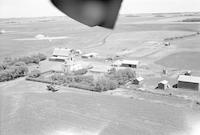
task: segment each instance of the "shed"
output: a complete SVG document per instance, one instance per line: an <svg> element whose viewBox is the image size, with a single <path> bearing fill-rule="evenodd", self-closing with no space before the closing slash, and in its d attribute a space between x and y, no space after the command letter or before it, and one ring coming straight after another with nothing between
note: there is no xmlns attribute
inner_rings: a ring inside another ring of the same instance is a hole
<svg viewBox="0 0 200 135"><path fill-rule="evenodd" d="M122 67L126 67L137 68L139 64L139 61L133 60L123 60L121 64Z"/></svg>
<svg viewBox="0 0 200 135"><path fill-rule="evenodd" d="M191 74L193 73L189 70L190 71L186 71L184 75L189 76L193 75Z"/></svg>
<svg viewBox="0 0 200 135"><path fill-rule="evenodd" d="M133 84L137 85L141 85L143 83L144 79L143 77L136 77L138 78L134 79Z"/></svg>
<svg viewBox="0 0 200 135"><path fill-rule="evenodd" d="M114 66L127 67L133 68L137 68L139 65L139 61L135 60L118 60L114 62L113 65Z"/></svg>
<svg viewBox="0 0 200 135"><path fill-rule="evenodd" d="M165 89L169 88L169 86L168 81L164 80L162 81L161 81L158 83L158 87L156 88L163 90L167 90Z"/></svg>
<svg viewBox="0 0 200 135"><path fill-rule="evenodd" d="M166 46L170 46L172 44L169 42L164 42L165 47Z"/></svg>
<svg viewBox="0 0 200 135"><path fill-rule="evenodd" d="M196 90L196 91L200 90L200 77L190 76L184 75L180 75L178 78L178 82L177 87L180 88L187 89Z"/></svg>
<svg viewBox="0 0 200 135"><path fill-rule="evenodd" d="M82 58L88 59L92 58L97 57L98 54L96 53L90 53L82 55Z"/></svg>

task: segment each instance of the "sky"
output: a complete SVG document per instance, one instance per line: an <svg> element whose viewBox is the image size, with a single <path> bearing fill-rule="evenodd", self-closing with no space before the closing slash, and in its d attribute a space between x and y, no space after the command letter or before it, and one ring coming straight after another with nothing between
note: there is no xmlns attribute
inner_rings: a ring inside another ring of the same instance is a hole
<svg viewBox="0 0 200 135"><path fill-rule="evenodd" d="M200 0L124 0L122 4L122 5L120 13L123 14L127 14L146 13L152 13L173 12L185 12L200 11ZM64 15L54 7L52 5L49 1L50 0L0 0L0 18L21 17L31 17L52 16L57 16Z"/></svg>

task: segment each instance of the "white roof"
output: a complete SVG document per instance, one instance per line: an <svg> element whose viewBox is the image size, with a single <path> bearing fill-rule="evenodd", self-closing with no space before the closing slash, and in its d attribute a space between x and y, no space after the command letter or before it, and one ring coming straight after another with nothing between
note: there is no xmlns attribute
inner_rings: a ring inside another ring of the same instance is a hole
<svg viewBox="0 0 200 135"><path fill-rule="evenodd" d="M114 62L113 65L120 65L125 64L138 65L139 63L139 61L135 60L118 60Z"/></svg>
<svg viewBox="0 0 200 135"><path fill-rule="evenodd" d="M137 65L139 64L139 61L135 60L122 60L122 64L126 64Z"/></svg>
<svg viewBox="0 0 200 135"><path fill-rule="evenodd" d="M164 84L168 84L168 81L164 80L162 81L161 81L158 83Z"/></svg>
<svg viewBox="0 0 200 135"><path fill-rule="evenodd" d="M187 82L196 83L200 83L200 77L198 77L192 76L180 75L178 79L178 81Z"/></svg>
<svg viewBox="0 0 200 135"><path fill-rule="evenodd" d="M61 56L68 57L70 54L70 50L72 49L60 48L55 48L53 54L53 56L57 55L55 56Z"/></svg>
<svg viewBox="0 0 200 135"><path fill-rule="evenodd" d="M142 77L135 78L139 81L143 81L145 79L143 77Z"/></svg>

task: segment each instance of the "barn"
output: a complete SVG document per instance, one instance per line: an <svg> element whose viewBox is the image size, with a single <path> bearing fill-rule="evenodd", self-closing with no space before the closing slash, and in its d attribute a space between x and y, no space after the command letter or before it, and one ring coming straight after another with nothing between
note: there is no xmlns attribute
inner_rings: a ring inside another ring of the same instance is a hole
<svg viewBox="0 0 200 135"><path fill-rule="evenodd" d="M118 60L114 62L113 65L113 66L120 67L118 66L123 67L136 68L138 68L139 64L139 61L133 60Z"/></svg>
<svg viewBox="0 0 200 135"><path fill-rule="evenodd" d="M53 52L52 57L49 58L50 61L58 61L65 62L65 60L69 58L71 53L71 49L63 48L55 48Z"/></svg>
<svg viewBox="0 0 200 135"><path fill-rule="evenodd" d="M200 77L190 76L184 75L180 75L178 78L178 82L177 86L178 88L187 89L199 91L200 89Z"/></svg>
<svg viewBox="0 0 200 135"><path fill-rule="evenodd" d="M121 67L128 67L133 68L137 68L139 64L139 61L133 60L123 60L121 64Z"/></svg>

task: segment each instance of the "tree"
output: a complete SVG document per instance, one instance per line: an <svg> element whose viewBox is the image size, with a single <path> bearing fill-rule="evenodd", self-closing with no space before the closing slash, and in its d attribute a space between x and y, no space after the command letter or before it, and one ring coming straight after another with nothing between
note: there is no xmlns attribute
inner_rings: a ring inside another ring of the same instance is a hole
<svg viewBox="0 0 200 135"><path fill-rule="evenodd" d="M111 79L109 80L116 80L117 81L119 85L124 85L124 84L128 82L126 81L131 81L135 79L136 77L136 72L133 70L128 68L126 69L121 69L117 71L111 73L107 76Z"/></svg>
<svg viewBox="0 0 200 135"><path fill-rule="evenodd" d="M99 92L110 90L113 90L117 88L118 86L116 81L112 80L108 79L110 78L105 77L102 77L98 78L95 82L95 89Z"/></svg>

